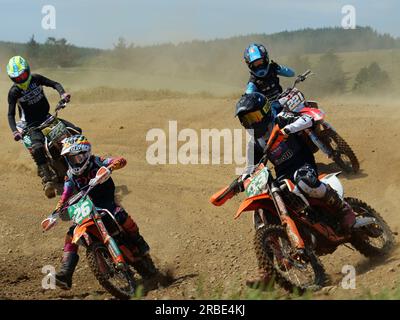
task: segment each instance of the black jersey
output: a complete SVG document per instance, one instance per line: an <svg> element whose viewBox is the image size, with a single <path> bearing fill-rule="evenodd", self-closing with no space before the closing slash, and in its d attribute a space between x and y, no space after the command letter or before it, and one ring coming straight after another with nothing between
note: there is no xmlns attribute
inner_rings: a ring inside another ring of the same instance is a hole
<svg viewBox="0 0 400 320"><path fill-rule="evenodd" d="M65 93L65 91L62 85L43 76L38 74L32 74L31 80L28 89L24 90L20 88L15 84L10 88L8 96L8 102L9 106L8 115L9 126L13 132L16 131L16 124L15 117L17 104L20 112L21 120L27 121L27 124L40 123L44 121L49 113L50 106L43 90L43 86L52 87L61 95Z"/></svg>

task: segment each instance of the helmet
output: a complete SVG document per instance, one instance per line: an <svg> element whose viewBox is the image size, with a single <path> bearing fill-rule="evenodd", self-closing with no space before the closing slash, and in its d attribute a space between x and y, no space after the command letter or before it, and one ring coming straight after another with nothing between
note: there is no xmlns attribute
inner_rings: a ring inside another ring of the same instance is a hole
<svg viewBox="0 0 400 320"><path fill-rule="evenodd" d="M82 174L88 167L90 163L91 151L91 145L84 135L74 135L63 140L63 147L61 153L64 157L72 174L78 176Z"/></svg>
<svg viewBox="0 0 400 320"><path fill-rule="evenodd" d="M264 135L267 131L268 125L272 118L271 115L271 105L267 98L262 94L257 92L253 92L255 93L246 94L242 96L236 105L236 109L235 116L238 116L239 120L244 128L254 130L254 136L258 138Z"/></svg>
<svg viewBox="0 0 400 320"><path fill-rule="evenodd" d="M269 67L269 55L267 49L263 45L259 44L253 43L246 48L244 52L244 59L252 74L256 76L261 78L265 77L268 73Z"/></svg>
<svg viewBox="0 0 400 320"><path fill-rule="evenodd" d="M17 86L24 90L26 90L30 84L31 78L30 68L29 65L25 59L20 56L15 56L10 59L8 64L7 67L7 71L8 75L13 82L17 84Z"/></svg>

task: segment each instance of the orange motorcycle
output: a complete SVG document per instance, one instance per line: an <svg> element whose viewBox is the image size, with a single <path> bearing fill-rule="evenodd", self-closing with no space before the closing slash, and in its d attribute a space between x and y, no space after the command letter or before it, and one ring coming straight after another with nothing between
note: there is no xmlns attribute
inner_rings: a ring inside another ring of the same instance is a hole
<svg viewBox="0 0 400 320"><path fill-rule="evenodd" d="M268 274L280 285L288 291L303 292L308 289L313 290L318 290L326 284L327 278L324 268L318 256L333 253L337 247L343 244L350 243L354 248L367 257L385 256L394 247L394 235L385 221L374 209L364 202L358 199L350 197L344 198L344 191L342 185L337 177L340 172L319 176L320 180L334 188L338 193L352 208L356 214L356 222L350 233L344 233L341 229L339 221L335 217L335 213L320 200L306 197L297 189L291 180L274 178L267 164L267 156L264 156L249 177L243 181L247 197L241 204L234 218L239 218L242 213L248 211L254 211L254 222L256 231L254 241L254 245L259 267L264 272ZM217 206L222 205L236 194L234 183L218 192L211 197L211 203ZM279 125L275 125L264 154L284 137L280 134ZM300 256L298 248L302 248Z"/></svg>
<svg viewBox="0 0 400 320"><path fill-rule="evenodd" d="M292 87L290 87L279 96L279 102L283 110L299 114L306 114L314 119L312 128L307 129L302 132L304 138L311 150L315 153L320 150L337 164L343 170L348 173L357 173L361 167L355 154L349 145L338 133L331 124L326 121L326 113L321 109L316 101L306 100L302 92L295 87L299 83L305 81L312 73L308 70L297 77Z"/></svg>
<svg viewBox="0 0 400 320"><path fill-rule="evenodd" d="M156 274L158 272L149 254L140 257L136 257L127 240L123 229L118 223L110 211L106 209L95 207L88 193L96 186L104 181L104 177L107 169L103 167L98 170L95 178L91 180L86 189L82 190L70 199L61 210L52 214L41 223L43 229L47 231L53 227L59 218L64 221L68 221L72 220L76 225L74 230L72 242L79 244L86 248L86 257L91 270L102 287L114 296L120 299L128 299L134 296L137 287L135 276L135 271L143 277Z"/></svg>

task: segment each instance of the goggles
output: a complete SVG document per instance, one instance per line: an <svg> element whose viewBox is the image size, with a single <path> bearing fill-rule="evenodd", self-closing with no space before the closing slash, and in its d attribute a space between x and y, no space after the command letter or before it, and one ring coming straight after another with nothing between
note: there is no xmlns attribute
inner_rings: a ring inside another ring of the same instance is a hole
<svg viewBox="0 0 400 320"><path fill-rule="evenodd" d="M81 153L82 154L72 155L68 155L67 157L69 162L73 165L78 165L84 163L87 158L87 154Z"/></svg>
<svg viewBox="0 0 400 320"><path fill-rule="evenodd" d="M256 124L260 123L265 119L267 115L270 110L270 106L268 102L263 108L263 109L247 113L243 115L239 115L239 119L244 128L248 129L253 128Z"/></svg>
<svg viewBox="0 0 400 320"><path fill-rule="evenodd" d="M253 69L255 69L260 67L264 65L265 65L264 59L258 59L256 60L250 64L250 68Z"/></svg>
<svg viewBox="0 0 400 320"><path fill-rule="evenodd" d="M24 83L29 77L29 71L26 70L18 76L14 78L11 78L13 82L17 83L18 84Z"/></svg>

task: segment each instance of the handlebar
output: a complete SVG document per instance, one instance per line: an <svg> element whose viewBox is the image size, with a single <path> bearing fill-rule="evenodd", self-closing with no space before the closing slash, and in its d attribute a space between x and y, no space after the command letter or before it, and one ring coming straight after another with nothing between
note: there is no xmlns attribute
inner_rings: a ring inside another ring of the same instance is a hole
<svg viewBox="0 0 400 320"><path fill-rule="evenodd" d="M54 114L49 116L46 120L39 125L37 126L31 126L24 130L22 134L25 135L30 132L36 130L41 130L48 126L51 122L53 122L55 118L57 118L59 110L65 108L68 102L64 99L61 99L57 104L55 108L55 112Z"/></svg>
<svg viewBox="0 0 400 320"><path fill-rule="evenodd" d="M298 83L302 82L308 78L310 76L315 74L310 70L306 70L304 73L297 76L292 87L290 88L293 89Z"/></svg>
<svg viewBox="0 0 400 320"><path fill-rule="evenodd" d="M97 172L96 177L90 180L88 185L87 185L80 190L80 192L75 195L70 199L67 202L63 207L54 212L50 214L48 218L44 219L41 224L45 232L54 226L59 218L62 220L70 220L66 219L64 213L67 208L76 203L81 199L88 195L91 190L99 184L103 183L110 176L111 172L107 167L101 167Z"/></svg>

